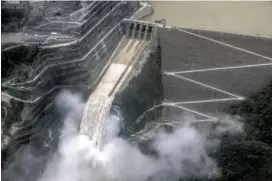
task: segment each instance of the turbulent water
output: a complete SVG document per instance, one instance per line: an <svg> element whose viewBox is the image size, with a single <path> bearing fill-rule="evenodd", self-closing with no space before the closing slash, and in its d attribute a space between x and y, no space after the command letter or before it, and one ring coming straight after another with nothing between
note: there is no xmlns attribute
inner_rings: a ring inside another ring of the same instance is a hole
<svg viewBox="0 0 272 181"><path fill-rule="evenodd" d="M147 44L145 41L136 39L124 39L120 44L119 48L113 56L112 58L112 62L99 83L97 87L88 100L80 128L80 133L87 135L92 139L93 144L100 148L103 143L103 138L106 121L108 115L114 98L115 93L120 85L125 76L131 69L131 65L132 61L136 58L137 53L140 52L139 49Z"/></svg>
<svg viewBox="0 0 272 181"><path fill-rule="evenodd" d="M220 142L219 136L223 133L229 132L234 133L242 131L242 124L232 119L222 119L220 124L212 131L213 137L204 132L200 132L189 123L194 120L186 120L187 124L182 124L182 126L177 126L171 133L167 133L163 128L156 132L150 146L156 153L156 157L151 155L146 155L142 153L138 145L133 144L126 140L118 136L121 126L124 121L118 109L112 114L106 117L103 130L103 144L99 147L93 144L93 138L83 134L78 134L77 129L79 122L71 118L76 118L79 114L83 114L85 104L72 94L65 92L65 98L74 99L68 102L73 104L68 105L70 110L66 117L64 126L62 130L62 136L59 145L59 149L56 154L49 163L45 172L40 181L60 181L64 180L69 181L80 181L125 180L135 181L156 180L178 180L181 178L213 178L221 175L215 159L209 155L216 150ZM89 120L90 124L93 124L93 128L101 134L98 128L100 123ZM180 121L184 122L184 117L180 116ZM61 95L60 96L59 100L62 100Z"/></svg>
<svg viewBox="0 0 272 181"><path fill-rule="evenodd" d="M61 113L65 115L63 128L62 126L57 152L42 162L47 163L42 175L37 176L39 169L38 163L42 161L40 157L34 156L32 148L27 147L20 156L19 159L13 161L12 165L17 165L22 170L18 172L13 169L16 167L10 167L2 173L7 179L3 180L36 181L90 181L121 180L138 181L155 180L176 181L182 178L213 178L219 176L220 172L215 159L209 155L216 151L220 143L220 135L227 132L234 134L242 131L242 124L235 120L226 118L219 121L215 129L209 132L201 132L189 123L194 121L194 117L184 118L181 114L180 119L181 124L176 126L172 132L168 132L162 128L157 130L150 143L147 147L157 154L146 155L142 153L139 145L128 141L130 139L118 137L122 125L125 121L118 109L114 109L113 113L107 116L101 116L93 119L89 117L88 123L93 127L93 135L98 134L103 141L100 146L94 145L93 139L97 140L97 137L89 137L88 135L79 133L80 119L84 113L86 105L80 95L66 91L64 91L57 96L56 103ZM101 124L101 118L105 119L103 124ZM103 127L103 131L99 130ZM105 101L100 102L107 102L105 97Z"/></svg>

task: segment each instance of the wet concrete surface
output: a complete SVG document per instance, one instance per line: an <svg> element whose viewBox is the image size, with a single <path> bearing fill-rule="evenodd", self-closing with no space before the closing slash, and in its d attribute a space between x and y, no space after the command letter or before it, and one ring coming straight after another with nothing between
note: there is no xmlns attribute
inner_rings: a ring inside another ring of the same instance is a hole
<svg viewBox="0 0 272 181"><path fill-rule="evenodd" d="M114 99L115 94L119 87L118 84L122 83L123 78L126 74L130 72L132 68L131 64L135 59L139 52L149 43L143 40L133 39L123 39L120 44L112 58L112 62L108 68L102 76L96 88L89 98L87 104L80 127L80 133L87 135L91 138L91 141L95 143L99 148L103 142L103 135L107 118L110 113L110 109Z"/></svg>

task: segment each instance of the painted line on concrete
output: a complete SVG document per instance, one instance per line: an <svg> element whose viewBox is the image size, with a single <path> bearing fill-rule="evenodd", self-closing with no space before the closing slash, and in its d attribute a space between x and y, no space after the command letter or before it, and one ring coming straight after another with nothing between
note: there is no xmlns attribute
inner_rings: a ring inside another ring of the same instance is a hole
<svg viewBox="0 0 272 181"><path fill-rule="evenodd" d="M217 118L213 117L210 116L196 111L186 108L183 107L172 103L167 102L163 102L163 103L156 105L143 112L134 122L134 123L131 124L128 129L132 129L130 128L137 123L139 123L146 114L147 113L150 111L152 111L156 109L157 108L165 106L173 107L188 111L189 112L191 112L207 118L210 119L215 119Z"/></svg>
<svg viewBox="0 0 272 181"><path fill-rule="evenodd" d="M272 40L272 37L270 36L260 35L244 34L237 32L229 32L212 29L198 28L187 27L175 26L166 25L165 28L180 29L190 30L197 31L203 31L215 33L221 33L229 35L239 36L255 38L261 39L265 39Z"/></svg>
<svg viewBox="0 0 272 181"><path fill-rule="evenodd" d="M146 116L144 115L150 111L155 110L155 109L166 105L163 103L161 104L159 104L152 107L145 111L136 119L132 125L136 124L134 123L139 123L143 117L144 116Z"/></svg>
<svg viewBox="0 0 272 181"><path fill-rule="evenodd" d="M197 120L195 121L199 122L203 120L204 122L204 120L215 121L217 120L217 118L210 116L200 112L195 111L191 109L186 108L182 106L173 104L174 103L163 102L163 103L156 105L145 111L136 119L136 121L130 125L128 129L131 130L131 127L135 125L135 124L140 122L143 117L146 113L155 109L159 107L167 106L172 107L178 108L201 116L208 118L207 119ZM137 134L136 132L135 134Z"/></svg>
<svg viewBox="0 0 272 181"><path fill-rule="evenodd" d="M164 120L164 122L160 121L162 122L157 122L159 121L155 122L158 123L162 125L167 124L165 123L170 124L168 123L175 124L184 124L182 125L186 124L190 124L189 125L193 123L208 122L216 122L216 119L196 119L196 120L188 122L189 121L183 121L185 122L179 121L174 121Z"/></svg>
<svg viewBox="0 0 272 181"><path fill-rule="evenodd" d="M260 57L268 60L272 61L272 58L267 56L263 55L247 50L246 49L231 45L227 43L222 42L217 40L211 39L213 38L208 38L208 37L193 33L192 32L181 29L177 29L180 31L194 36L204 39L205 39L212 42L222 45L238 50L246 53Z"/></svg>
<svg viewBox="0 0 272 181"><path fill-rule="evenodd" d="M183 125L183 126L195 124L200 123L204 123L202 122L209 123L216 123L217 121L217 119L199 119L201 120L187 121L184 122L180 121L173 121L157 122L156 120L156 125L154 125L154 127L150 129L144 129L137 132L131 135L131 137L134 137L141 136L141 134L144 134L140 138L140 139L144 138L143 139L150 137L152 137L154 134L153 130L154 130L162 126L166 126L166 125L170 126Z"/></svg>
<svg viewBox="0 0 272 181"><path fill-rule="evenodd" d="M181 74L189 73L202 72L212 71L223 70L237 69L246 68L259 67L268 66L272 66L272 63L267 63L263 64L251 64L247 65L235 66L228 66L224 67L212 68L203 69L199 69L184 71L175 71L171 72L167 71L164 73L173 73L178 74L176 73Z"/></svg>
<svg viewBox="0 0 272 181"><path fill-rule="evenodd" d="M222 93L235 97L240 99L244 99L243 97L235 94L233 94L224 90L208 85L194 80L178 75L172 73L170 74L165 74L168 75L174 76L181 79L186 80L193 83L200 85L204 87L207 87L213 90L215 90Z"/></svg>
<svg viewBox="0 0 272 181"><path fill-rule="evenodd" d="M217 122L217 118L213 119L207 119L197 120L190 122L191 124L194 123L209 122Z"/></svg>
<svg viewBox="0 0 272 181"><path fill-rule="evenodd" d="M243 98L224 98L222 99L211 99L205 100L191 101L175 102L169 102L167 103L176 104L182 105L187 104L192 104L205 103L220 102L235 101L241 101L245 99Z"/></svg>
<svg viewBox="0 0 272 181"><path fill-rule="evenodd" d="M210 119L216 119L216 118L205 114L197 111L195 111L191 109L183 107L184 106L176 105L171 103L167 103L164 105L166 105L179 108L184 110L190 112L200 115L204 117L206 117Z"/></svg>

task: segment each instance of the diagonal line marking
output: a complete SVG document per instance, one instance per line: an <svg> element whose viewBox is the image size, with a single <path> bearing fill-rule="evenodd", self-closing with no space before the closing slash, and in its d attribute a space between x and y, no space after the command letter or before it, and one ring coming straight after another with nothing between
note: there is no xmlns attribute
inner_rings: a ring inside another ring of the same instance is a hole
<svg viewBox="0 0 272 181"><path fill-rule="evenodd" d="M178 105L190 104L205 103L219 102L234 101L240 101L245 99L243 98L225 98L221 99L211 99L205 100L191 101L175 102L169 102L172 104L180 104Z"/></svg>
<svg viewBox="0 0 272 181"><path fill-rule="evenodd" d="M235 66L231 66L221 67L215 68L199 69L194 70L182 71L166 71L164 72L169 74L174 73L172 74L176 73L183 74L187 73L202 72L213 71L224 70L237 69L246 68L259 67L268 66L272 66L272 63L266 63L264 64L253 64L247 65Z"/></svg>
<svg viewBox="0 0 272 181"><path fill-rule="evenodd" d="M191 35L204 39L205 39L212 42L222 45L235 49L240 51L245 52L249 54L250 54L266 59L272 61L272 58L267 56L256 53L242 48L240 48L236 46L231 45L226 43L220 42L222 41L215 40L211 38L208 38L208 37L193 33L192 32L181 29L178 29L178 30Z"/></svg>
<svg viewBox="0 0 272 181"><path fill-rule="evenodd" d="M167 75L174 76L181 79L186 80L193 83L206 87L211 88L209 89L215 90L222 93L235 97L239 99L244 99L243 97L238 95L234 94L231 93L215 87L199 82L185 77L171 73L170 75L169 73L165 75Z"/></svg>

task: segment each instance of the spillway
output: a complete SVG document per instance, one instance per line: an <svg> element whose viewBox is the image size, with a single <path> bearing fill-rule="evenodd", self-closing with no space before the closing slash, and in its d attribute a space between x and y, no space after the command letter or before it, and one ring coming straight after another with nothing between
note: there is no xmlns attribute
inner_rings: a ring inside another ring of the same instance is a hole
<svg viewBox="0 0 272 181"><path fill-rule="evenodd" d="M3 70L1 87L2 91L1 107L3 112L2 121L2 164L3 168L10 170L9 160L19 160L22 154L28 147L32 148L39 158L44 159L56 150L59 139L60 130L63 124L63 116L58 109L55 97L64 89L72 92L76 92L83 96L84 101L88 101L83 120L88 120L82 122L80 129L82 133L86 124L86 134L93 135L94 139L100 140L102 129L115 94L125 77L129 74L138 54L147 43L143 40L132 37L125 38L125 34L122 22L124 18L137 19L149 12L145 10L149 5L141 2L115 1L89 1L83 6L78 5L78 11L70 10L66 3L58 4L69 9L62 11L66 13L60 16L48 15L41 17L41 21L35 23L26 21L25 27L12 35L7 31L3 34L2 49ZM37 8L43 11L47 9L54 10L57 2L46 2L44 9L39 1L36 5L30 3L31 9L26 9L26 15L34 13ZM30 180L21 168L26 167L30 169L37 166L23 164L17 167L22 172L24 179ZM39 164L44 166L45 160Z"/></svg>
<svg viewBox="0 0 272 181"><path fill-rule="evenodd" d="M101 149L106 141L105 139L109 115L117 105L124 120L120 132L121 136L133 142L145 142L152 138L158 129L162 127L171 128L184 122L179 115L184 115L195 120L197 128L205 130L214 128L219 115L225 112L231 105L244 99L269 81L271 76L271 39L267 39L208 31L187 29L167 26L163 18L152 23L138 20L150 13L152 9L148 2L140 1L88 1L72 10L64 10L65 14L55 17L48 16L56 11L55 7L66 3L47 2L41 13L35 12L38 6L31 5L30 12L41 19L37 22L28 22L22 31L11 33L7 31L2 34L2 59L3 71L1 88L2 130L2 165L5 170L3 180L36 180L42 172L50 156L57 150L65 115L59 109L56 98L63 89L83 95L82 102L87 102L86 106L82 106L78 115L74 120L79 124L76 131L90 138L94 146ZM32 163L31 157L24 157L29 152L34 157L40 159ZM38 176L33 176L29 171L36 172ZM14 173L18 173L18 177L13 177ZM19 163L13 164L14 160Z"/></svg>
<svg viewBox="0 0 272 181"><path fill-rule="evenodd" d="M91 138L94 145L100 148L103 144L103 139L105 132L105 126L115 94L118 89L126 77L130 72L132 68L133 63L137 58L139 54L145 47L149 43L145 40L138 39L132 38L123 38L118 47L116 51L112 57L112 62L103 76L94 92L91 95L88 100L87 105L85 110L80 128L80 133L87 135Z"/></svg>

